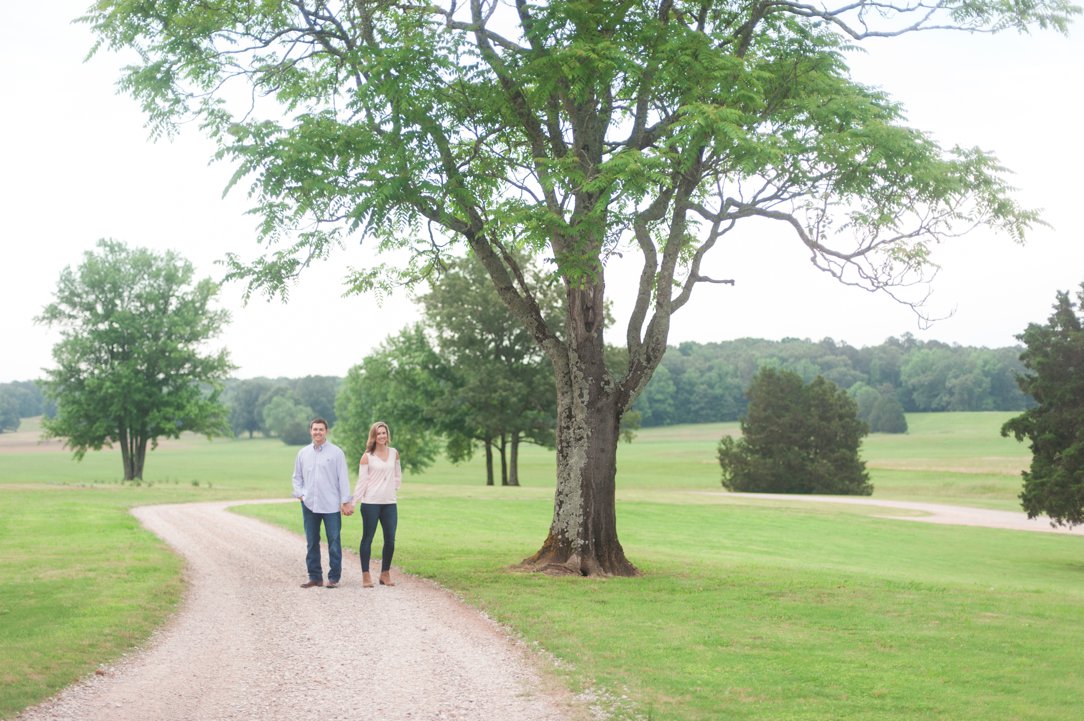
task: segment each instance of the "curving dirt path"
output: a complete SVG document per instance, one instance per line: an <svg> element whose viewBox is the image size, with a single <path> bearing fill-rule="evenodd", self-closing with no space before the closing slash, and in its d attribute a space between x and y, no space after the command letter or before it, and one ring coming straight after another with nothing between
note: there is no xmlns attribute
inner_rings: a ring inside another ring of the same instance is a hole
<svg viewBox="0 0 1084 721"><path fill-rule="evenodd" d="M238 501L141 507L134 511L146 527L163 538L185 558L188 589L181 610L145 647L16 717L18 721L291 721L311 714L327 721L373 717L393 721L573 721L591 716L589 699L573 697L552 679L543 660L507 637L498 626L432 583L397 573L397 586L362 589L357 555L344 552L344 583L339 589L302 589L304 544L300 535L227 511ZM849 497L729 493L750 499L858 504L922 511L925 516L889 516L901 520L1084 535L1084 528L1052 528L1045 519L1029 519L1022 513L925 503Z"/></svg>
<svg viewBox="0 0 1084 721"><path fill-rule="evenodd" d="M953 525L976 526L1000 529L1055 533L1073 535L1084 535L1084 527L1079 526L1072 528L1054 527L1047 518L1028 519L1026 513L920 502L884 500L865 497L788 494L734 493L721 493L727 496L780 501L815 502L871 506L918 511L928 515L916 516L886 515L879 517L901 520Z"/></svg>
<svg viewBox="0 0 1084 721"><path fill-rule="evenodd" d="M303 537L228 511L226 502L141 507L134 514L185 558L188 590L180 612L142 649L18 716L18 721L292 721L309 716L327 721L342 719L571 721L585 716L587 703L572 697L544 669L545 662L507 637L498 626L430 582L396 573L397 586L362 589L357 553L344 552L343 586L336 589L300 589L305 578Z"/></svg>

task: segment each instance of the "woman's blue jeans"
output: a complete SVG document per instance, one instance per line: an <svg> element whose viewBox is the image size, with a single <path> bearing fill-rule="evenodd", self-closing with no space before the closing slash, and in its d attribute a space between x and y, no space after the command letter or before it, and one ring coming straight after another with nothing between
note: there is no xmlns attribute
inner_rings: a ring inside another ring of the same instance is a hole
<svg viewBox="0 0 1084 721"><path fill-rule="evenodd" d="M369 572L372 541L375 536L378 520L383 533L382 562L382 571L388 571L391 567L394 550L397 521L397 504L370 504L362 503L360 509L363 522L363 533L359 549L359 553L363 572Z"/></svg>

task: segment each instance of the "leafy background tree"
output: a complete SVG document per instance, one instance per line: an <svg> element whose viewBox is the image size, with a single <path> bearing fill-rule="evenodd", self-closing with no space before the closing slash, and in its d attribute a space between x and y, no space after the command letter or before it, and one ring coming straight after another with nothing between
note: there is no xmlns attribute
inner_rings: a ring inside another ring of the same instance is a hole
<svg viewBox="0 0 1084 721"><path fill-rule="evenodd" d="M1030 324L1018 338L1027 346L1021 357L1027 371L1018 378L1021 389L1035 399L1037 405L1004 424L1001 435L1012 435L1019 441L1028 440L1032 454L1030 469L1023 472L1022 506L1030 518L1047 514L1055 525L1075 526L1084 523L1084 284L1082 284L1074 302L1068 292L1058 292L1053 312L1046 324Z"/></svg>
<svg viewBox="0 0 1084 721"><path fill-rule="evenodd" d="M621 422L663 358L672 314L688 303L696 284L715 280L701 271L705 254L752 218L782 223L816 267L848 283L897 295L929 267L931 244L964 228L983 223L1019 239L1037 217L1014 202L995 158L976 150L944 149L905 123L902 110L882 93L851 81L844 59L847 47L864 39L939 27L975 31L1051 27L1064 31L1074 9L1059 0L1009 4L985 0L958 7L844 5L834 10L789 3L681 2L584 3L580 0L408 4L295 2L134 3L105 0L90 9L88 20L105 45L137 52L121 84L141 101L155 129L166 132L195 114L253 192L266 240L293 239L250 263L232 257L234 277L248 278L251 288L278 291L312 259L325 257L355 230L411 254L407 264L368 264L350 278L359 291L423 278L453 242L470 246L505 304L552 361L557 389L557 489L549 535L524 566L553 573L636 574L617 539L615 499L616 450ZM606 261L615 253L638 253L642 269L623 340L628 363L616 378L605 363ZM563 330L549 324L514 250L542 255L561 279L566 294ZM229 99L254 93L279 101L231 110Z"/></svg>
<svg viewBox="0 0 1084 721"><path fill-rule="evenodd" d="M885 386L881 391L868 416L863 418L860 414L860 419L867 423L871 432L888 433L907 433L908 427L905 413L902 405L891 386Z"/></svg>
<svg viewBox="0 0 1084 721"><path fill-rule="evenodd" d="M871 432L892 433L906 433L907 427L905 412L892 387L885 384L879 391L860 380L847 391L855 401L858 418L866 424Z"/></svg>
<svg viewBox="0 0 1084 721"><path fill-rule="evenodd" d="M431 465L440 449L440 435L432 415L432 404L444 394L448 372L442 359L434 352L422 326L416 324L385 340L375 351L349 370L336 399L336 410L339 420L333 432L335 442L343 448L350 465L355 469L364 451L371 423L381 421L387 422L392 436L392 444L399 452L404 471L417 473Z"/></svg>
<svg viewBox="0 0 1084 721"><path fill-rule="evenodd" d="M329 424L329 428L335 424L337 419L335 404L341 379L333 376L317 376L311 375L300 378L291 383L292 390L299 403L309 408L314 417L324 418Z"/></svg>
<svg viewBox="0 0 1084 721"><path fill-rule="evenodd" d="M54 302L45 307L37 320L60 331L61 339L52 350L56 367L48 370L43 386L46 396L57 403L56 416L42 422L48 436L63 438L80 461L88 450L120 445L125 480L141 479L148 445L155 449L159 438L175 438L185 431L211 435L228 433L227 411L218 398L226 376L232 367L225 350L207 354L202 348L220 333L230 317L225 311L211 308L219 287L209 279L196 281L192 264L171 251L161 255L142 248L131 249L115 240L101 240L77 268L66 267L59 278Z"/></svg>
<svg viewBox="0 0 1084 721"><path fill-rule="evenodd" d="M426 327L434 339L435 349L448 368L451 385L440 398L433 398L434 413L444 420L436 428L448 439L447 450L453 460L469 457L476 442L481 444L486 456L487 485L494 485L494 451L499 459L501 485L519 485L518 451L521 441L553 448L556 440L555 391L552 365L525 328L503 305L482 264L470 256L453 260L430 279L430 290L420 297ZM554 278L546 279L523 261L519 263L532 274L541 309L552 325L560 327L563 301Z"/></svg>
<svg viewBox="0 0 1084 721"><path fill-rule="evenodd" d="M633 407L642 412L645 426L737 420L746 412L746 393L758 369L768 366L794 371L808 382L819 374L848 390L859 403L860 417L869 424L877 398L884 397L878 417L885 419L871 426L872 432L906 432L905 412L1024 410L1033 401L1016 386L1014 376L1025 369L1019 359L1021 347L988 349L919 341L908 335L901 339L889 338L880 345L858 348L830 339L818 341L792 338L776 341L749 338L712 343L687 342L668 349L659 368ZM935 375L916 371L927 366L930 358L936 358L941 369Z"/></svg>
<svg viewBox="0 0 1084 721"><path fill-rule="evenodd" d="M286 445L305 445L310 442L311 436L309 431L311 420L316 417L312 409L286 395L280 395L271 399L264 407L262 411L264 425L271 435L278 436Z"/></svg>
<svg viewBox="0 0 1084 721"><path fill-rule="evenodd" d="M55 406L45 398L39 383L35 381L15 381L6 383L0 383L0 405L7 408L6 414L8 421L7 430L17 430L20 419L46 414L52 416L55 412ZM0 432L4 431L4 426L0 425Z"/></svg>
<svg viewBox="0 0 1084 721"><path fill-rule="evenodd" d="M0 432L17 430L21 423L21 418L19 410L19 402L15 394L4 388L0 388Z"/></svg>
<svg viewBox="0 0 1084 721"><path fill-rule="evenodd" d="M842 389L819 375L807 385L797 373L769 368L759 370L750 388L748 414L741 422L742 438L722 437L718 447L718 458L723 471L723 486L732 491L784 493L871 495L873 489L864 462L858 457L861 440L867 433L867 426L857 418L857 403Z"/></svg>
<svg viewBox="0 0 1084 721"><path fill-rule="evenodd" d="M247 433L250 439L257 433L267 434L268 430L264 418L264 409L269 399L268 395L272 387L272 382L265 378L256 378L237 381L227 384L223 398L229 409L229 421L232 432L236 436Z"/></svg>

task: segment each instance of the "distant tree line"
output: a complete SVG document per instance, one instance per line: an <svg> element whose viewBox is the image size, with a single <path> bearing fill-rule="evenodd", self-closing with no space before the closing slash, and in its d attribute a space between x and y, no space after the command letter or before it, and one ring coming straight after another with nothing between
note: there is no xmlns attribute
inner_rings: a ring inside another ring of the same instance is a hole
<svg viewBox="0 0 1084 721"><path fill-rule="evenodd" d="M291 446L309 443L309 421L317 417L325 418L332 428L336 422L335 401L343 379L331 376L306 376L301 378L271 378L260 377L241 380L231 379L226 382L222 399L229 410L229 424L234 435L253 437L257 434L278 437Z"/></svg>
<svg viewBox="0 0 1084 721"><path fill-rule="evenodd" d="M21 419L44 415L52 415L55 411L55 403L46 399L42 390L37 381L28 380L4 383L0 383L0 432L18 430Z"/></svg>
<svg viewBox="0 0 1084 721"><path fill-rule="evenodd" d="M1021 346L992 349L951 345L935 341L920 341L907 334L900 338L890 338L878 346L858 348L829 339L817 342L792 338L776 341L749 338L715 343L686 342L668 350L650 382L634 406L641 414L641 422L644 427L690 423L733 421L744 416L747 408L746 392L760 367L770 367L797 373L807 384L819 375L849 392L859 405L861 417L874 432L894 432L882 426L872 414L879 401L886 417L899 417L884 407L898 404L906 412L1024 410L1032 405L1031 399L1020 390L1015 379L1025 368L1020 360Z"/></svg>
<svg viewBox="0 0 1084 721"><path fill-rule="evenodd" d="M747 412L746 393L761 366L796 372L807 383L819 375L847 391L859 405L859 416L875 432L900 432L898 424L903 412L1025 410L1034 404L1020 389L1015 378L1024 371L1019 346L991 349L917 340L908 334L875 346L858 348L829 339L816 342L802 339L767 340L750 338L714 343L686 342L669 349L655 374L634 406L643 427L738 420ZM308 443L307 420L316 415L336 424L335 401L344 379L330 376L308 376L301 378L258 378L227 381L223 398L230 411L229 420L233 434L275 436L293 443ZM50 413L50 406L35 381L0 384L0 429L16 430L20 418ZM543 412L541 403L531 413Z"/></svg>

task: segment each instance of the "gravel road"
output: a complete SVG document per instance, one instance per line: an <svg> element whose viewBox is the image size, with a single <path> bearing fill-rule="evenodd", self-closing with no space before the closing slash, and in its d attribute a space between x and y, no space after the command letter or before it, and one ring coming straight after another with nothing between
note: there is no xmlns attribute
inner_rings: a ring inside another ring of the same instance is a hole
<svg viewBox="0 0 1084 721"><path fill-rule="evenodd" d="M291 721L311 714L326 721L371 717L391 721L578 721L592 717L589 699L573 697L552 677L546 661L506 636L498 626L432 583L396 572L397 586L362 589L357 555L345 551L343 585L338 589L298 588L305 578L303 537L228 511L229 502L139 507L135 512L145 526L163 538L186 559L188 591L179 613L141 649L18 716L16 721ZM920 511L929 515L895 519L1083 535L1084 529L1054 529L1043 519L1028 520L1023 513L863 498L729 494L760 499L876 505Z"/></svg>
<svg viewBox="0 0 1084 721"><path fill-rule="evenodd" d="M939 524L974 526L1010 530L1016 530L1074 535L1084 535L1084 527L1078 526L1072 528L1052 526L1048 517L1028 518L1025 512L1017 511L1005 511L920 502L886 500L852 496L827 496L792 494L731 493L715 492L726 496L777 501L816 502L871 506L918 511L926 515L916 516L887 515L883 518Z"/></svg>
<svg viewBox="0 0 1084 721"><path fill-rule="evenodd" d="M392 721L568 721L587 717L587 702L573 697L556 682L543 660L510 638L495 624L430 582L396 573L397 586L362 589L357 554L344 552L343 585L336 589L298 587L305 578L303 537L226 510L230 502L141 507L134 511L144 525L167 541L186 561L187 592L181 610L140 650L17 717L18 721L292 721L310 716L324 720L377 718Z"/></svg>

